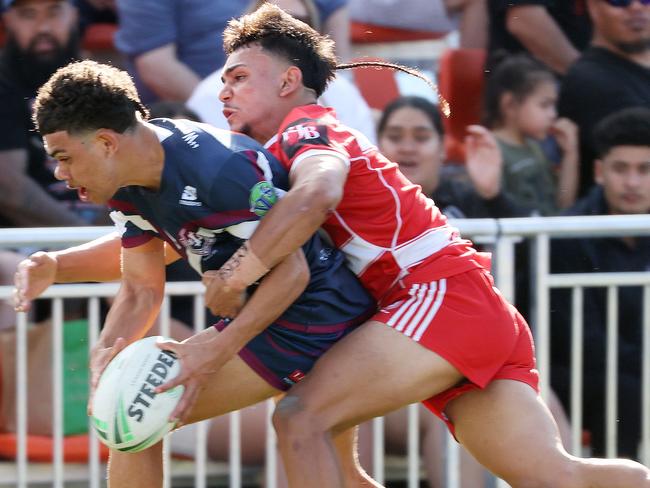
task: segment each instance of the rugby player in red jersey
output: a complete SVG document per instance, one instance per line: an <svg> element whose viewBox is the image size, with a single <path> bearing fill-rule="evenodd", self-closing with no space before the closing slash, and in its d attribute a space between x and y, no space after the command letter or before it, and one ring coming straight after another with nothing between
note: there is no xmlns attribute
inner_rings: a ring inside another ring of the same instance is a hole
<svg viewBox="0 0 650 488"><path fill-rule="evenodd" d="M271 5L230 22L223 39L229 57L223 71L224 87L220 95L230 127L264 143L290 172L291 190L266 216L240 252L217 272L211 272L205 299L215 314L235 315L241 303L242 291L294 250L321 227L346 255L349 265L379 303L378 314L332 348L317 364L312 372L279 403L274 418L291 486L342 487L342 475L330 444L332 436L357 423L420 400L447 423L459 441L487 468L513 486L579 487L650 487L650 469L632 461L583 459L571 456L563 449L555 423L539 394L532 336L524 319L498 292L489 273L489 257L476 252L469 241L463 239L431 202L359 133L340 124L333 112L315 103L337 66L331 41Z"/></svg>

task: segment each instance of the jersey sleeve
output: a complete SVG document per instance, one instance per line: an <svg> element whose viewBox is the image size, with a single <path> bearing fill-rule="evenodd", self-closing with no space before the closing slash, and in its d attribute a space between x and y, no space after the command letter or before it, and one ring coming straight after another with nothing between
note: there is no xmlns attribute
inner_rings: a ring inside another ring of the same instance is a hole
<svg viewBox="0 0 650 488"><path fill-rule="evenodd" d="M349 138L356 137L348 129L340 125L326 124L317 119L302 118L287 124L283 129L279 137L279 147L282 154L281 159L290 171L294 170L303 160L311 156L326 155L337 157L343 161L345 165L349 167L349 155L344 144Z"/></svg>
<svg viewBox="0 0 650 488"><path fill-rule="evenodd" d="M132 248L137 247L146 243L159 235L152 224L137 213L136 209L133 205L123 194L123 192L119 192L109 201L110 212L110 216L114 223L117 230L121 237L122 247L127 248Z"/></svg>
<svg viewBox="0 0 650 488"><path fill-rule="evenodd" d="M225 161L210 188L208 203L214 212L207 218L209 222L200 222L205 226L221 228L238 238L247 239L253 232L258 222L278 200L280 193L269 179L264 167L258 161L259 153L252 151L239 151L234 153Z"/></svg>

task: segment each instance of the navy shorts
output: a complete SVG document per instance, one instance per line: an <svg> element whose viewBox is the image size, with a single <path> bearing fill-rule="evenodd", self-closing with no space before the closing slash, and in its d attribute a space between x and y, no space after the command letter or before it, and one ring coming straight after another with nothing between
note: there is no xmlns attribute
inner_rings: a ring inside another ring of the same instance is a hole
<svg viewBox="0 0 650 488"><path fill-rule="evenodd" d="M258 374L272 386L280 390L285 391L304 377L311 369L318 358L322 355L339 340L371 317L375 310L374 308L357 318L344 323L327 325L309 325L295 324L280 320L272 324L254 338L239 352L239 356ZM221 320L213 326L220 331L227 327L230 321L226 320Z"/></svg>

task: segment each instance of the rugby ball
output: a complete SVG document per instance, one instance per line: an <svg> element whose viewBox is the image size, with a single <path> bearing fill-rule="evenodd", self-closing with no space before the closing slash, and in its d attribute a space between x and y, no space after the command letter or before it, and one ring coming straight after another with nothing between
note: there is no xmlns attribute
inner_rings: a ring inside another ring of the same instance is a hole
<svg viewBox="0 0 650 488"><path fill-rule="evenodd" d="M101 375L92 403L92 416L91 423L99 438L109 448L125 452L138 452L160 441L176 425L168 419L182 396L185 387L180 385L164 393L156 394L153 389L178 375L180 371L180 363L173 353L159 349L155 343L164 338L159 335L141 339L127 346L114 357Z"/></svg>

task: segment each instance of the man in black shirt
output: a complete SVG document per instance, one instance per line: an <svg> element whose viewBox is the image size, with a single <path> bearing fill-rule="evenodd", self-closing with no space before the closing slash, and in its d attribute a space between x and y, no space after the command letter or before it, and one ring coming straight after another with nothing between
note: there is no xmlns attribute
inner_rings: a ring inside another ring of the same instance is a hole
<svg viewBox="0 0 650 488"><path fill-rule="evenodd" d="M613 5L607 0L588 0L587 4L593 24L594 34L591 45L571 68L562 82L559 104L559 114L576 122L580 130L580 151L581 157L579 194L584 196L593 182L593 163L595 156L593 130L596 124L606 116L622 108L637 106L650 107L650 6L638 0L633 0L625 7L620 1L618 6Z"/></svg>
<svg viewBox="0 0 650 488"><path fill-rule="evenodd" d="M597 126L595 134L599 157L595 164L596 184L586 196L567 211L565 215L650 214L650 108L628 108L609 116ZM641 427L641 403L642 313L643 301L641 287L621 287L618 291L618 414L618 454L630 458L636 457ZM592 433L592 447L596 456L604 453L604 427L606 339L607 333L607 289L601 287L584 289L584 355L583 425ZM626 237L555 239L552 243L552 273L621 272L650 271L650 236L636 238ZM559 289L552 292L552 383L565 405L569 407L570 382L571 320L571 291Z"/></svg>
<svg viewBox="0 0 650 488"><path fill-rule="evenodd" d="M580 52L588 45L590 38L591 26L585 7L585 0L489 0L490 30L489 52L491 53L488 63L491 67L494 63L494 54L500 51L512 53L527 52L561 76L578 57Z"/></svg>
<svg viewBox="0 0 650 488"><path fill-rule="evenodd" d="M77 32L77 12L70 2L63 0L2 0L6 41L0 60L0 226L56 226L81 225L95 221L100 210L96 207L81 205L75 192L67 190L65 185L55 179L52 172L54 167L44 150L41 138L33 129L31 118L31 107L37 88L46 81L56 69L79 57L79 38Z"/></svg>

